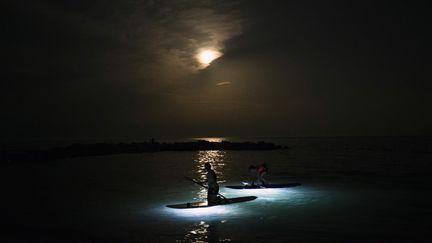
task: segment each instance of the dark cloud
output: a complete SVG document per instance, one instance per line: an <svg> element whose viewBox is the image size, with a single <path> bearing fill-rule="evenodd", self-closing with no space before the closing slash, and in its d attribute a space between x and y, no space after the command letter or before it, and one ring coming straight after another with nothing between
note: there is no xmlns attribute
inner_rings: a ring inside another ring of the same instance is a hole
<svg viewBox="0 0 432 243"><path fill-rule="evenodd" d="M6 29L2 43L6 73L0 84L2 117L1 128L5 137L86 137L252 135L422 135L431 133L432 116L426 111L432 103L428 93L431 87L429 70L431 50L429 6L404 3L383 4L363 2L338 4L316 1L297 2L281 1L131 1L5 1L4 6ZM210 46L224 54L203 70L195 57L199 50Z"/></svg>

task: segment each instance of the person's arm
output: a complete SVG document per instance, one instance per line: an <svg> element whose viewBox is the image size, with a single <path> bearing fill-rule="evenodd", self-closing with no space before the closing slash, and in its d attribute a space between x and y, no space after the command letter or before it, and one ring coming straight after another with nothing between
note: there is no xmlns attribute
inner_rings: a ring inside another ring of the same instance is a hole
<svg viewBox="0 0 432 243"><path fill-rule="evenodd" d="M208 180L206 179L202 181L196 181L199 183L204 185L208 183Z"/></svg>
<svg viewBox="0 0 432 243"><path fill-rule="evenodd" d="M201 184L206 184L207 182L207 180L201 181L194 179L189 179L192 180L196 183Z"/></svg>

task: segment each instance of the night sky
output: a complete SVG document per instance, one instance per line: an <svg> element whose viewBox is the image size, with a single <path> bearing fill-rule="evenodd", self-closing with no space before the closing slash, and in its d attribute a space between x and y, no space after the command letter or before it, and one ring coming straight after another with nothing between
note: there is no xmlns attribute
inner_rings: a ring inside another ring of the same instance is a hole
<svg viewBox="0 0 432 243"><path fill-rule="evenodd" d="M432 135L431 60L431 5L419 4L412 1L383 3L378 1L309 1L161 0L125 0L83 1L79 0L21 1L2 1L2 76L0 84L1 138L105 138L148 137L243 136L305 136ZM207 66L197 60L196 55L207 48L221 55Z"/></svg>

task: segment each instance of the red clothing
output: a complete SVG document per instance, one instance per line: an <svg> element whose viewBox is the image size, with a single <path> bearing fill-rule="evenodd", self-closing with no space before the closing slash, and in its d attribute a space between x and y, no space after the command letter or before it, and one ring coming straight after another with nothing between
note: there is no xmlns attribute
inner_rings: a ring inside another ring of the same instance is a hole
<svg viewBox="0 0 432 243"><path fill-rule="evenodd" d="M261 174L265 172L269 172L268 171L267 167L263 164L261 166L260 164L257 168L257 171Z"/></svg>

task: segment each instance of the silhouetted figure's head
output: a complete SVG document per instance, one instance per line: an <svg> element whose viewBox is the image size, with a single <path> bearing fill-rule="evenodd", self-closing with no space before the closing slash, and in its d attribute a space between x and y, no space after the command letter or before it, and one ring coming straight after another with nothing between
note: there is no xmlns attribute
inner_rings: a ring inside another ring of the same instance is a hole
<svg viewBox="0 0 432 243"><path fill-rule="evenodd" d="M210 170L211 168L211 164L207 162L206 162L204 166L206 170Z"/></svg>

